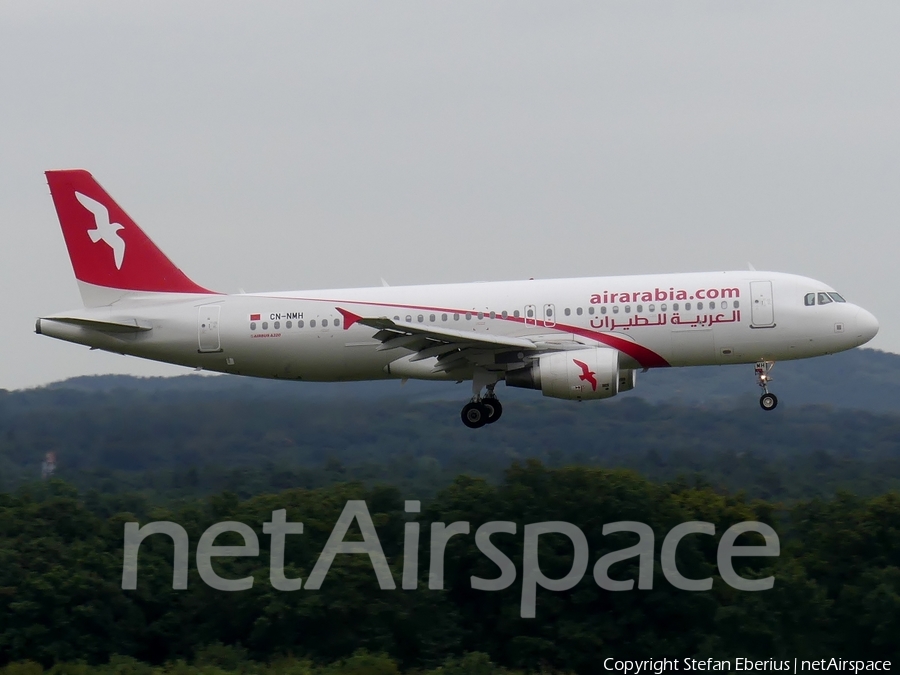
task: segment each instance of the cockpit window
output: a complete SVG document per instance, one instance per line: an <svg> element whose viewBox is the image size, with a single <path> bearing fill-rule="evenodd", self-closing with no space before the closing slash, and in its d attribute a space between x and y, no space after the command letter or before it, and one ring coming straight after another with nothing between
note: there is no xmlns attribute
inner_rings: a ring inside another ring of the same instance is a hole
<svg viewBox="0 0 900 675"><path fill-rule="evenodd" d="M846 302L844 298L839 294L838 293L830 292L828 295L836 302L842 303Z"/></svg>
<svg viewBox="0 0 900 675"><path fill-rule="evenodd" d="M832 298L827 293L821 292L818 295L818 305L824 305L833 302Z"/></svg>
<svg viewBox="0 0 900 675"><path fill-rule="evenodd" d="M807 293L804 298L804 302L805 306L814 306L816 302L816 293Z"/></svg>

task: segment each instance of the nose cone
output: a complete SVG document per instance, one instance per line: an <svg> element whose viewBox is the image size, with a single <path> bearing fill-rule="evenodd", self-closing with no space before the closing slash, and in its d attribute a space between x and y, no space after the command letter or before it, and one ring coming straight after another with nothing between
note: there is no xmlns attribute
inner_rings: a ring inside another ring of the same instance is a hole
<svg viewBox="0 0 900 675"><path fill-rule="evenodd" d="M870 341L878 333L879 327L878 321L871 313L864 309L860 308L855 319L855 335L859 341L858 345L864 344Z"/></svg>

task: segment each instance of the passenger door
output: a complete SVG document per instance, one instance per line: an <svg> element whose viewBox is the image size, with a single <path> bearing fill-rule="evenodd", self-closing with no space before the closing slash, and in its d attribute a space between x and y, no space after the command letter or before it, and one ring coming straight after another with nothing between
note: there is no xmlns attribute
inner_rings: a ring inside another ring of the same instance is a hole
<svg viewBox="0 0 900 675"><path fill-rule="evenodd" d="M221 351L219 327L220 309L220 305L204 305L199 308L198 321L198 328L199 352L203 353L210 352L217 352Z"/></svg>
<svg viewBox="0 0 900 675"><path fill-rule="evenodd" d="M774 327L775 323L774 314L773 290L771 281L754 281L750 283L751 297L751 328L761 328Z"/></svg>

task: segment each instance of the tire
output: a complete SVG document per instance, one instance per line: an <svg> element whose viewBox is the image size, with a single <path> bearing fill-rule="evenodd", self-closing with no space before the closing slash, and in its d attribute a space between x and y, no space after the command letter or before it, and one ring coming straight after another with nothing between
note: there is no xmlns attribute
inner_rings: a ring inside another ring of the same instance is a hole
<svg viewBox="0 0 900 675"><path fill-rule="evenodd" d="M762 409L766 411L770 411L775 409L778 403L777 397L773 394L763 394L760 399L760 405Z"/></svg>
<svg viewBox="0 0 900 675"><path fill-rule="evenodd" d="M494 398L487 398L482 400L482 404L487 408L488 412L486 424L491 424L499 420L503 412L503 408L498 399Z"/></svg>
<svg viewBox="0 0 900 675"><path fill-rule="evenodd" d="M463 423L470 428L480 428L486 424L489 414L488 407L479 402L470 402L464 406L461 412L461 418Z"/></svg>

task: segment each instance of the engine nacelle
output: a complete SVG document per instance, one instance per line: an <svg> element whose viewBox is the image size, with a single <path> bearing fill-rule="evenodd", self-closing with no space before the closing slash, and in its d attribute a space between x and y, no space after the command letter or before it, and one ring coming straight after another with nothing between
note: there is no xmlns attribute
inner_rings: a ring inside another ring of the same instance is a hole
<svg viewBox="0 0 900 675"><path fill-rule="evenodd" d="M623 369L619 371L619 376L618 393L634 389L636 382L636 370L632 369Z"/></svg>
<svg viewBox="0 0 900 675"><path fill-rule="evenodd" d="M558 352L543 355L524 368L507 372L506 381L508 386L541 390L544 396L565 399L583 400L608 398L616 395L620 390L622 381L628 389L634 387L634 370L620 370L618 360L619 352L613 349L603 348L588 349Z"/></svg>

